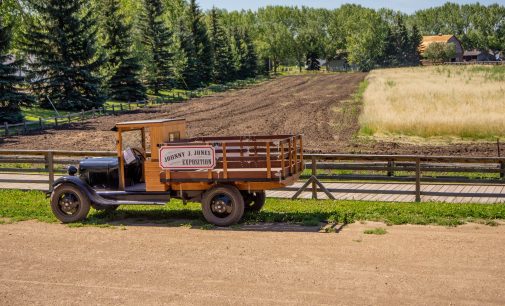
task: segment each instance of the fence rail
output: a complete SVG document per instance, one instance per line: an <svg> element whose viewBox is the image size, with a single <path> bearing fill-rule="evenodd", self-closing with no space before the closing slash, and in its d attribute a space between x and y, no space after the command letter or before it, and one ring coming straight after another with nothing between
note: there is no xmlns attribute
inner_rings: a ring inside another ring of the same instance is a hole
<svg viewBox="0 0 505 306"><path fill-rule="evenodd" d="M485 65L505 65L505 61L468 61L464 62L445 62L444 65Z"/></svg>
<svg viewBox="0 0 505 306"><path fill-rule="evenodd" d="M334 198L331 192L360 193L370 193L370 191L353 189L333 190L325 187L325 183L341 181L354 182L410 182L415 183L415 191L373 190L373 193L398 193L415 195L416 201L420 201L422 195L439 195L432 192L421 190L421 184L426 183L488 184L496 184L505 185L505 157L461 157L439 156L395 155L320 154L304 154L303 157L306 162L306 168L301 178L306 180L302 188L288 187L283 190L295 191L293 198L297 198L304 191L308 189L312 192L312 198L317 199L319 191L326 193L330 199ZM50 191L56 175L65 173L65 166L78 164L81 157L107 157L116 156L117 152L103 151L30 150L0 150L0 173L14 173L21 174L36 173L49 175L47 180L0 178L0 183L47 183ZM489 193L461 193L453 196L470 197L505 197L505 194Z"/></svg>
<svg viewBox="0 0 505 306"><path fill-rule="evenodd" d="M301 177L309 180L295 194L292 198L297 198L311 183L312 198L317 200L317 193L322 191L332 198L330 190L326 189L321 181L359 181L400 182L415 182L415 192L400 191L404 194L412 194L416 196L416 201L420 203L422 195L439 195L433 193L421 191L421 184L426 182L439 183L484 184L505 184L505 158L499 157L463 157L441 156L393 155L367 155L345 154L304 154L305 158L311 161L305 165L311 171ZM457 195L464 197L505 197L505 194L486 193L486 194L463 193ZM368 190L335 190L340 192L353 193L368 193ZM374 192L382 193L380 191L374 190ZM474 174L472 176L462 174Z"/></svg>

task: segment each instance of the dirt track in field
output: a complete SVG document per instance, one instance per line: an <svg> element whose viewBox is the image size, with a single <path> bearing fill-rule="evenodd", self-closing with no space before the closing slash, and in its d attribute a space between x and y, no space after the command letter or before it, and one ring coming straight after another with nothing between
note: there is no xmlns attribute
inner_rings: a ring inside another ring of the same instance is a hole
<svg viewBox="0 0 505 306"><path fill-rule="evenodd" d="M110 131L116 122L160 118L182 117L187 119L189 136L274 134L295 133L304 133L304 146L307 151L320 152L389 154L466 155L483 155L496 156L496 145L488 143L468 144L455 144L439 146L429 145L418 145L379 141L358 141L354 136L359 129L358 118L361 106L353 103L352 94L356 92L359 84L365 77L365 73L349 73L347 74L321 74L283 77L246 89L220 93L178 104L173 104L119 116L110 116L89 120L83 124L74 124L32 135L12 137L0 141L0 148L33 149L99 150L115 150L115 133Z"/></svg>
<svg viewBox="0 0 505 306"><path fill-rule="evenodd" d="M387 227L388 234L380 236L362 234L365 229L384 225L356 223L345 227L338 233L327 234L314 232L307 228L285 225L272 226L258 225L248 229L202 230L179 227L139 226L127 226L126 230L105 228L72 228L57 224L47 224L30 221L0 226L0 305L42 304L47 305L141 305L164 304L187 305L277 305L281 304L322 305L398 305L402 304L437 305L503 305L505 301L503 286L505 279L505 226L493 227L471 224L455 228L428 226L399 226Z"/></svg>

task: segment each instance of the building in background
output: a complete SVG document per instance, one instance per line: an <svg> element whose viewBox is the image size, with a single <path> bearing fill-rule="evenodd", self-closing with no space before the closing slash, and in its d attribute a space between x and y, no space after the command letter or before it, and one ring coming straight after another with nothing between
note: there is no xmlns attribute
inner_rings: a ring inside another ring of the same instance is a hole
<svg viewBox="0 0 505 306"><path fill-rule="evenodd" d="M424 36L421 44L419 48L421 55L423 54L430 44L435 43L448 43L446 44L452 43L455 45L456 51L455 57L451 59L451 62L462 62L463 60L464 50L460 41L456 36L452 35L443 35L439 35L429 36Z"/></svg>
<svg viewBox="0 0 505 306"><path fill-rule="evenodd" d="M475 50L471 50L465 51L463 57L465 62L482 62L497 61L501 60L499 54L494 55L492 51L485 51L474 49Z"/></svg>

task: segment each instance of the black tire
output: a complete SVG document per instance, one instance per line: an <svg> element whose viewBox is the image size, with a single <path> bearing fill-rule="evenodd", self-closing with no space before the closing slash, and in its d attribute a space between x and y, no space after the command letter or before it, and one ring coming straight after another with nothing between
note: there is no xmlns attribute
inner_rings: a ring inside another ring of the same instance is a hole
<svg viewBox="0 0 505 306"><path fill-rule="evenodd" d="M88 215L90 208L90 203L89 199L85 193L81 191L78 187L72 184L61 184L54 189L51 195L51 208L57 219L64 223L70 223L84 220Z"/></svg>
<svg viewBox="0 0 505 306"><path fill-rule="evenodd" d="M265 203L266 199L266 195L265 191L257 191L249 193L246 192L242 195L244 196L245 207L246 211L255 212L259 212L263 207Z"/></svg>
<svg viewBox="0 0 505 306"><path fill-rule="evenodd" d="M229 226L238 223L242 217L245 209L244 200L239 190L233 186L217 186L205 192L202 197L202 210L205 218L208 222L217 226Z"/></svg>
<svg viewBox="0 0 505 306"><path fill-rule="evenodd" d="M104 211L107 213L112 212L118 209L119 207L119 205L106 205L96 204L92 203L91 205L95 210L100 211Z"/></svg>

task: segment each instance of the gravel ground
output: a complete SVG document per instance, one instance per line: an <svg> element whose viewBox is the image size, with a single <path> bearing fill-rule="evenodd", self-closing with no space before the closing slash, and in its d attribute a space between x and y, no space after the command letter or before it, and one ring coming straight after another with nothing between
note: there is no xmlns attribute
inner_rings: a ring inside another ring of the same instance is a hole
<svg viewBox="0 0 505 306"><path fill-rule="evenodd" d="M262 225L246 226L225 230L205 230L144 224L127 225L123 228L70 228L64 225L28 221L0 226L0 305L26 305L33 304L56 305L150 305L154 304L199 305L259 305L300 304L307 305L326 304L395 305L399 304L488 305L503 305L505 301L503 286L505 279L505 226L493 227L473 224L452 228L436 226L386 226L374 223L348 225L335 234L317 233L315 229L288 225ZM364 229L379 227L388 229L385 235L364 235Z"/></svg>

